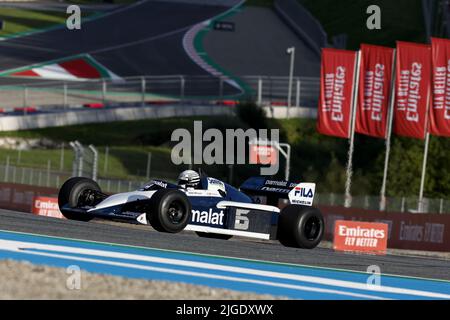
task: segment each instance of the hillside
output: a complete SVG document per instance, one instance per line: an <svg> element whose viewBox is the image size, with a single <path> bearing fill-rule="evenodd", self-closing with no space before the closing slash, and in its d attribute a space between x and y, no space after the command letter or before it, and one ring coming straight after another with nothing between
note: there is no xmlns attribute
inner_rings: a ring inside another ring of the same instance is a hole
<svg viewBox="0 0 450 320"><path fill-rule="evenodd" d="M193 120L203 120L203 129L216 128L223 131L227 128L247 128L252 125L252 120L227 117L195 118L132 121L53 128L16 132L2 132L0 137L11 136L26 138L48 138L54 141L66 142L77 139L85 144L91 143L99 147L100 153L99 174L123 178L143 177L145 171L148 152L152 152L152 173L174 179L179 171L188 166L175 166L170 159L171 145L170 139L173 131L178 128L186 128L192 132ZM344 193L345 168L348 145L347 140L319 135L315 129L315 121L307 119L292 119L290 120L267 120L267 128L280 128L281 140L289 142L292 147L291 175L293 180L305 180L316 181L321 192ZM393 196L417 196L419 187L423 148L423 141L397 137L393 137L387 194ZM384 158L384 140L357 135L354 156L354 175L352 193L378 195L381 183ZM450 193L450 163L447 158L450 148L450 139L431 137L425 192L426 197L447 197ZM21 155L21 165L46 168L47 159L52 159L52 163L59 163L60 149L53 150L23 151ZM258 174L258 166L241 165L233 167L233 183L238 184L250 175ZM229 168L225 165L204 166L203 169L210 174L228 180ZM10 156L12 163L17 159L17 151L1 149L0 163L5 163L6 157ZM105 146L110 148L109 172L102 172ZM70 158L66 156L65 170L70 170ZM282 177L284 162L282 162L279 176Z"/></svg>

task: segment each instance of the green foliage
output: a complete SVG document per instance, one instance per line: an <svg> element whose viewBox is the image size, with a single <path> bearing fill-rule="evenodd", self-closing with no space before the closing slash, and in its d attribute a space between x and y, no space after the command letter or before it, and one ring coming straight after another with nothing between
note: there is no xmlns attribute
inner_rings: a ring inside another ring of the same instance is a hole
<svg viewBox="0 0 450 320"><path fill-rule="evenodd" d="M425 32L422 13L422 0L364 0L297 0L302 4L318 19L324 28L328 35L330 43L333 36L341 34L347 34L348 38L347 49L359 49L360 43L367 43L395 47L395 41L399 40L404 41L421 42L425 41ZM369 30L365 24L369 15L365 12L370 5L378 5L381 10L381 30Z"/></svg>
<svg viewBox="0 0 450 320"><path fill-rule="evenodd" d="M255 129L265 129L269 128L268 121L264 110L253 102L244 102L239 104L236 110L236 113L239 119L244 123L248 125L248 127Z"/></svg>

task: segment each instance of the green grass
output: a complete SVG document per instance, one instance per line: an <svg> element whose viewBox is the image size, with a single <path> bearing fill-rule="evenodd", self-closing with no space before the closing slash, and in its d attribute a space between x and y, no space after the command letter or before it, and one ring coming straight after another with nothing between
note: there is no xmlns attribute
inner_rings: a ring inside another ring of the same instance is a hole
<svg viewBox="0 0 450 320"><path fill-rule="evenodd" d="M418 42L423 42L425 39L425 34L423 21L421 0L341 0L337 1L333 0L299 0L321 23L328 35L330 42L333 36L344 33L348 35L347 49L358 49L361 43L367 43L395 47L395 40ZM381 10L381 30L369 30L366 26L366 21L369 16L366 12L368 5L378 5Z"/></svg>
<svg viewBox="0 0 450 320"><path fill-rule="evenodd" d="M227 117L189 118L150 120L116 122L112 123L60 127L23 131L0 132L0 137L39 138L47 138L60 143L64 142L69 149L68 142L77 140L86 145L93 144L99 149L99 176L129 179L142 178L146 172L148 153L151 152L151 171L157 172L163 177L176 178L176 173L188 166L175 166L171 160L171 145L170 140L172 132L179 128L186 128L191 131L193 127L193 120L202 120L204 129L215 127L220 128L236 128L243 125L236 118ZM15 150L0 149L0 163L4 164L9 155L11 164L35 168L47 168L48 159L51 161L52 169L60 169L61 149L22 151L19 159L19 152ZM71 171L73 152L68 149L65 152L64 170ZM214 168L212 172L221 177L226 177L226 168ZM105 150L107 145L109 149L109 157L107 171L105 171Z"/></svg>
<svg viewBox="0 0 450 320"><path fill-rule="evenodd" d="M68 15L62 11L50 11L34 10L2 7L0 11L0 19L4 21L5 25L4 29L0 31L0 37L11 36L55 26L61 24L65 24ZM82 17L86 17L88 13L82 12Z"/></svg>
<svg viewBox="0 0 450 320"><path fill-rule="evenodd" d="M203 132L209 128L225 129L248 128L250 122L244 122L237 117L213 117L156 119L49 128L25 131L1 132L0 137L48 138L57 142L66 142L77 139L85 145L93 144L99 149L99 176L143 181L145 177L148 153L152 152L151 176L174 180L179 171L186 169L187 165L177 166L171 162L171 133L178 128L185 128L192 132L193 120L203 120ZM345 169L349 140L319 135L316 130L314 119L291 119L289 120L267 120L268 128L280 128L280 141L289 143L292 147L291 168L291 180L318 182L318 192L344 193ZM392 142L387 193L391 196L416 196L418 192L423 153L423 141L393 136ZM352 191L353 195L378 194L381 183L384 161L384 140L356 134L353 164L354 169ZM424 194L428 197L447 197L450 193L450 163L447 158L450 147L450 139L432 136L430 142L430 146ZM61 152L59 148L43 150L22 151L19 164L17 150L0 149L0 164L4 164L9 155L11 164L45 169L49 159L54 170L59 169ZM238 185L247 177L260 174L257 165L235 165L233 184ZM228 169L227 165L199 166L210 175L227 181ZM65 154L64 169L70 172L73 155L67 146ZM105 146L109 146L109 155L108 166L105 172ZM284 160L281 160L280 169L277 178L281 179L284 173Z"/></svg>

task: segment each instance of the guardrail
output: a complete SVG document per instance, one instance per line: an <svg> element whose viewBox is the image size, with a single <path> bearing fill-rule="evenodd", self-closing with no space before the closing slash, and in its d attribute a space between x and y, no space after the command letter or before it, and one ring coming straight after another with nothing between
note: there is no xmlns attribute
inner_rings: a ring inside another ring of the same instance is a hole
<svg viewBox="0 0 450 320"><path fill-rule="evenodd" d="M0 78L0 111L7 112L13 111L26 113L34 111L31 107L58 108L69 108L75 106L94 104L99 105L142 104L168 101L186 103L210 102L214 103L219 100L243 100L252 99L263 105L287 105L289 81L288 77L254 76L241 76L238 83L227 77L170 75L172 76L153 76L131 77L120 79L109 79L78 81L43 81L6 78ZM319 78L294 77L292 92L294 93L290 105L310 107L316 107L319 94Z"/></svg>

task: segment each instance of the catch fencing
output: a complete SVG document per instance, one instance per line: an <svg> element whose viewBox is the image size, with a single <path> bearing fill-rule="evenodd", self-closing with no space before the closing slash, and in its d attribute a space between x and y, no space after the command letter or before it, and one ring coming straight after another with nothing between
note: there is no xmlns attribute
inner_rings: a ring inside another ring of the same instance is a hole
<svg viewBox="0 0 450 320"><path fill-rule="evenodd" d="M21 184L53 188L59 188L65 180L73 176L72 172L47 168L47 170L7 164L0 165L0 182ZM135 190L142 186L148 181L153 178L170 177L167 179L175 183L176 175L172 172L157 171L152 170L147 179L142 171L142 178L124 179L119 179L103 175L96 179L102 190L108 193L114 193L125 192ZM386 210L390 212L404 212L417 213L418 205L418 197L387 197L387 205ZM424 198L424 212L429 213L450 214L450 200L441 198ZM322 206L342 206L345 199L345 195L336 193L316 193L314 201L315 205ZM352 207L368 210L379 210L379 196L362 195L352 197Z"/></svg>
<svg viewBox="0 0 450 320"><path fill-rule="evenodd" d="M173 75L171 76L149 76L80 81L45 81L10 79L0 79L0 108L4 111L20 110L25 113L29 111L29 107L62 109L89 104L99 104L115 106L130 104L141 104L166 102L181 103L210 103L214 104L218 101L229 100L253 100L262 105L287 105L289 86L289 77L257 76L243 76L233 79L226 77ZM319 78L301 77L293 77L291 106L313 107L317 106L320 85Z"/></svg>

